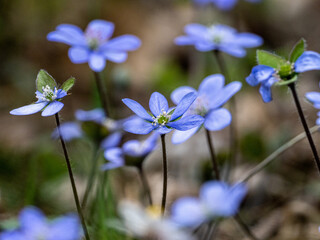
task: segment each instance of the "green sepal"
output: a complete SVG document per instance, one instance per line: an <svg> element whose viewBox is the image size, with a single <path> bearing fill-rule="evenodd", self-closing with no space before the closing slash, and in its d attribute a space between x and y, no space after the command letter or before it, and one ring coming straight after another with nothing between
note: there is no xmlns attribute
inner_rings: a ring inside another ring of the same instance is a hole
<svg viewBox="0 0 320 240"><path fill-rule="evenodd" d="M68 92L73 86L75 82L75 78L73 77L71 77L62 84L61 89L65 91L66 92Z"/></svg>
<svg viewBox="0 0 320 240"><path fill-rule="evenodd" d="M298 76L296 73L296 75L291 78L292 79L286 80L282 80L278 82L275 83L275 86L280 86L289 85L289 84L297 81L298 80Z"/></svg>
<svg viewBox="0 0 320 240"><path fill-rule="evenodd" d="M259 65L265 65L276 69L280 67L281 65L286 64L287 60L275 54L271 53L267 51L261 50L257 50L257 61Z"/></svg>
<svg viewBox="0 0 320 240"><path fill-rule="evenodd" d="M304 53L302 52L306 51L306 43L305 39L301 38L295 45L291 51L289 59L291 60L289 61L293 63Z"/></svg>
<svg viewBox="0 0 320 240"><path fill-rule="evenodd" d="M38 91L43 92L42 88L47 86L47 85L52 89L53 89L58 86L54 79L49 73L42 69L41 69L38 74L36 80L36 86Z"/></svg>

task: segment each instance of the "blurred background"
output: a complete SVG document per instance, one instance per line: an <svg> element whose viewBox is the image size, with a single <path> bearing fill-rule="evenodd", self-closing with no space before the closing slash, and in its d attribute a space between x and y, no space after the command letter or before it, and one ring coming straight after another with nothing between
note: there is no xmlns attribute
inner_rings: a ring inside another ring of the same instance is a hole
<svg viewBox="0 0 320 240"><path fill-rule="evenodd" d="M150 94L156 90L170 99L170 93L179 86L189 85L197 89L204 77L220 72L212 52L198 52L192 47L176 46L173 41L175 37L182 35L185 24L195 22L206 24L220 23L229 25L241 32L250 32L260 35L265 41L261 48L286 57L296 42L302 37L306 39L309 50L320 52L320 27L320 2L313 0L267 0L254 4L241 0L232 11L222 12L212 6L201 8L186 0L66 0L1 0L0 5L0 203L0 221L6 222L14 216L26 205L36 205L49 214L55 215L75 210L62 152L58 141L50 139L55 123L53 117L44 118L37 114L26 116L11 116L9 110L34 102L35 78L40 69L46 69L60 84L73 75L77 80L71 95L64 99L65 106L60 113L63 121L73 121L75 109L89 110L99 106L99 100L93 74L86 64L72 64L67 55L68 45L46 41L46 35L61 23L70 23L84 29L92 19L103 19L115 23L115 35L134 34L142 40L141 48L129 54L128 60L121 64L108 63L102 75L110 84L111 99L115 117L119 119L129 116L130 112L120 100L125 97L135 99L147 108ZM243 205L243 217L260 239L319 239L318 227L320 223L320 179L307 141L304 140L280 156L266 169L249 180L249 193ZM254 49L248 49L246 58L240 59L223 54L232 79L243 82L242 90L236 95L238 143L238 164L232 171L232 180L237 181L247 172L285 142L303 131L290 94L286 87L273 88L273 101L267 104L263 103L257 88L250 87L245 81L256 61ZM210 178L209 154L203 131L184 143L179 145L172 145L168 135L169 185L169 205L180 196L197 194L200 184ZM127 198L138 199L140 184L135 171L129 168L111 171L109 177L115 199ZM91 142L85 139L72 142L68 144L81 196L85 187L91 153ZM303 98L306 92L319 90L320 72L313 71L299 75L298 92L310 127L314 125L317 111ZM155 201L160 203L162 186L161 159L160 147L144 163ZM228 150L229 127L221 131L211 133L221 166ZM243 238L231 221L225 221L218 230L219 239ZM320 136L316 132L314 139L319 150ZM133 138L138 136L128 135Z"/></svg>

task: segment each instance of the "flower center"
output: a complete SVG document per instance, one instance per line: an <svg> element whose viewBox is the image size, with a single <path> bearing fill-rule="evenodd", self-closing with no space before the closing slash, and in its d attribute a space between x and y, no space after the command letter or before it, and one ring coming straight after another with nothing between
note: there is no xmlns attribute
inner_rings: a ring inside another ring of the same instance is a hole
<svg viewBox="0 0 320 240"><path fill-rule="evenodd" d="M188 111L189 111L189 113L193 115L194 114L199 115L204 117L208 112L209 108L209 103L208 99L204 96L198 96L194 102L190 107Z"/></svg>
<svg viewBox="0 0 320 240"><path fill-rule="evenodd" d="M156 117L153 117L154 122L153 120L152 126L153 125L155 126L159 125L164 126L170 121L171 115L169 115L166 111L162 109L162 113Z"/></svg>
<svg viewBox="0 0 320 240"><path fill-rule="evenodd" d="M286 80L291 79L294 72L294 64L289 62L288 62L285 64L281 65L279 69L277 70L277 74L279 75L281 79Z"/></svg>
<svg viewBox="0 0 320 240"><path fill-rule="evenodd" d="M99 48L106 40L103 35L102 32L97 29L90 29L90 28L86 30L85 35L88 45L91 50L95 50Z"/></svg>
<svg viewBox="0 0 320 240"><path fill-rule="evenodd" d="M41 95L40 100L47 101L54 101L57 97L58 90L55 87L53 91L47 84L45 87L42 87L42 97Z"/></svg>
<svg viewBox="0 0 320 240"><path fill-rule="evenodd" d="M213 25L208 28L208 35L209 41L211 41L215 43L216 44L220 44L223 40L224 36L223 32L217 30L216 26L214 25Z"/></svg>

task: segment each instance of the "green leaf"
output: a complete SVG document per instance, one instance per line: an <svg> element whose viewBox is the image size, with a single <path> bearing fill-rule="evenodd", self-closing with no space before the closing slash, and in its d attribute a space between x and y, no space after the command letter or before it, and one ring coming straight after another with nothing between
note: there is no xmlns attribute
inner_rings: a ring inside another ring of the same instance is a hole
<svg viewBox="0 0 320 240"><path fill-rule="evenodd" d="M264 65L269 66L273 68L279 68L279 67L287 62L285 59L279 56L274 54L267 51L261 50L257 50L257 60L259 65Z"/></svg>
<svg viewBox="0 0 320 240"><path fill-rule="evenodd" d="M68 92L73 86L75 82L75 78L73 77L71 77L62 84L61 89L62 89L66 92Z"/></svg>
<svg viewBox="0 0 320 240"><path fill-rule="evenodd" d="M290 62L294 63L302 54L306 49L306 43L305 39L301 38L296 44L291 51L289 59L290 59Z"/></svg>
<svg viewBox="0 0 320 240"><path fill-rule="evenodd" d="M53 88L58 86L57 85L54 79L49 73L42 69L38 73L36 81L36 86L38 91L42 92L42 88L47 86L48 85L51 89L55 89Z"/></svg>

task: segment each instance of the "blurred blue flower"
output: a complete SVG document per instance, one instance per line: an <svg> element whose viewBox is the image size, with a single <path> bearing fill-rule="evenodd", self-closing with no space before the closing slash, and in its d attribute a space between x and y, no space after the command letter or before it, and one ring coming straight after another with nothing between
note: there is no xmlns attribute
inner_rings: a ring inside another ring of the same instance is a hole
<svg viewBox="0 0 320 240"><path fill-rule="evenodd" d="M135 50L139 48L141 44L140 39L132 35L123 35L110 40L114 30L114 24L110 22L102 20L93 20L88 25L84 33L78 26L67 24L62 24L57 26L55 31L51 32L47 35L48 41L61 42L71 46L68 53L70 60L76 64L84 63L88 62L91 69L96 72L100 72L105 68L106 60L118 63L124 62L127 58L127 52Z"/></svg>
<svg viewBox="0 0 320 240"><path fill-rule="evenodd" d="M270 102L272 99L271 87L274 83L282 81L283 79L281 78L280 69L276 69L269 66L261 65L253 67L250 75L246 79L247 83L252 86L256 86L259 84L261 85L259 91L261 95L264 102ZM293 63L288 62L288 64L291 64L290 76L295 76L299 73L312 70L320 70L320 54L312 51L306 51ZM284 79L285 81L289 79Z"/></svg>
<svg viewBox="0 0 320 240"><path fill-rule="evenodd" d="M70 141L74 139L80 138L83 136L83 132L79 123L75 122L65 122L60 125L60 132L62 137L66 142ZM59 138L59 133L58 128L55 128L52 134L52 138L57 139Z"/></svg>
<svg viewBox="0 0 320 240"><path fill-rule="evenodd" d="M91 110L87 111L80 109L78 109L75 113L75 115L76 119L83 122L88 121L96 122L97 124L101 124L106 120L106 116L104 110L100 108L98 108Z"/></svg>
<svg viewBox="0 0 320 240"><path fill-rule="evenodd" d="M237 0L194 0L195 3L201 5L213 4L219 9L225 11L231 10L236 4L239 1ZM261 0L246 0L247 2L256 3L261 2Z"/></svg>
<svg viewBox="0 0 320 240"><path fill-rule="evenodd" d="M220 74L214 74L205 78L199 86L198 95L196 99L184 115L184 116L197 114L204 117L204 126L207 130L212 131L216 131L220 130L224 128L230 124L232 119L231 113L226 109L220 107L224 104L237 92L241 89L242 84L236 81L224 86L224 76ZM182 143L188 139L198 131L202 125L196 127L186 131L180 131L178 130L174 131L172 138L172 143L177 144ZM196 92L196 90L191 87L187 86L182 86L173 91L171 95L171 99L173 103L177 104L187 94L191 92Z"/></svg>
<svg viewBox="0 0 320 240"><path fill-rule="evenodd" d="M42 87L42 92L38 91L35 93L38 100L36 103L24 106L10 111L10 114L15 115L28 115L36 113L40 111L42 111L42 116L49 116L53 115L57 113L63 108L64 104L60 102L60 99L66 96L67 94L64 90L55 88L51 89L47 84L46 87Z"/></svg>
<svg viewBox="0 0 320 240"><path fill-rule="evenodd" d="M246 52L245 48L257 47L263 44L263 40L260 36L250 33L238 33L235 29L225 25L218 24L209 26L209 27L199 24L193 23L185 26L184 30L187 36L180 36L175 39L175 44L180 45L194 45L197 50L202 52L211 51L215 50L224 52L233 56L241 58L245 56Z"/></svg>
<svg viewBox="0 0 320 240"><path fill-rule="evenodd" d="M124 166L124 165L129 164L127 165L138 163L136 164L140 164L143 160L145 158L156 148L159 135L156 131L144 141L132 140L128 141L123 144L122 148L117 147L108 149L104 152L104 156L109 162L105 164L100 168L103 170L108 170ZM138 162L132 161L134 159L138 159Z"/></svg>
<svg viewBox="0 0 320 240"><path fill-rule="evenodd" d="M305 94L305 96L307 99L307 100L311 102L315 108L320 109L320 92L309 92ZM316 120L316 124L319 125L320 125L320 112L317 113L318 119Z"/></svg>
<svg viewBox="0 0 320 240"><path fill-rule="evenodd" d="M247 192L246 186L242 184L237 184L233 186L230 186L223 182L219 181L210 181L203 184L200 190L200 198L190 197L184 197L177 200L172 206L172 220L178 224L183 226L192 227L198 227L201 223L213 220L213 219L223 217L229 217L233 216L237 213L241 203Z"/></svg>
<svg viewBox="0 0 320 240"><path fill-rule="evenodd" d="M48 221L41 211L34 207L25 207L21 212L19 216L19 221L20 227L14 230L6 231L0 234L0 240L37 240L41 239L50 240L81 240L81 227L77 215L71 214Z"/></svg>
<svg viewBox="0 0 320 240"><path fill-rule="evenodd" d="M139 103L133 100L126 98L122 100L138 117L137 118L133 118L125 122L123 126L124 130L136 134L147 134L154 130L155 130L161 134L169 133L173 129L177 129L181 131L185 131L200 125L204 122L204 118L198 115L191 115L180 118L188 109L198 95L194 92L189 93L184 96L175 108L171 108L169 109L167 100L163 95L155 91L151 96L149 102L149 106L151 113L147 112Z"/></svg>

